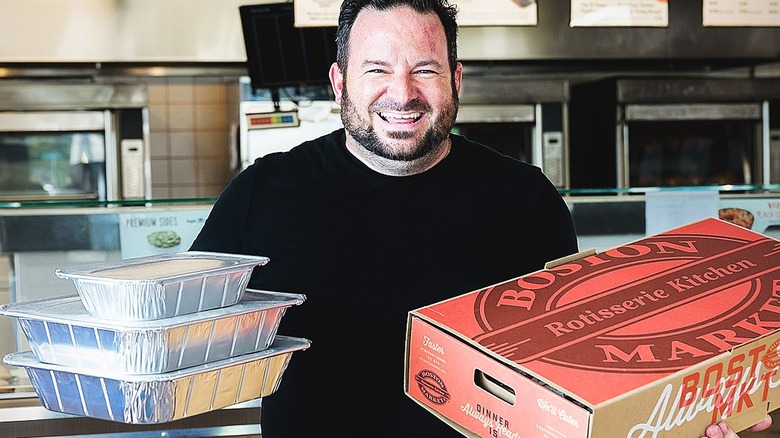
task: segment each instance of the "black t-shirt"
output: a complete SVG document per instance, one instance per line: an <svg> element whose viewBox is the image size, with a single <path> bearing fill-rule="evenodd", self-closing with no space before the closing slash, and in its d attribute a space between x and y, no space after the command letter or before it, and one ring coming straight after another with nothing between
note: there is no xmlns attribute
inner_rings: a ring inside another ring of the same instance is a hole
<svg viewBox="0 0 780 438"><path fill-rule="evenodd" d="M306 302L288 309L277 333L312 340L310 349L294 353L277 391L263 400L262 431L264 438L370 436L461 436L403 394L404 343L407 313L413 309L498 283L542 268L545 262L577 252L576 236L569 209L553 185L538 168L505 156L453 134L451 153L427 172L403 178L376 174L347 151L342 129L285 152L266 155L238 175L221 194L191 249L268 256L271 262L255 269L249 288L305 294Z"/></svg>

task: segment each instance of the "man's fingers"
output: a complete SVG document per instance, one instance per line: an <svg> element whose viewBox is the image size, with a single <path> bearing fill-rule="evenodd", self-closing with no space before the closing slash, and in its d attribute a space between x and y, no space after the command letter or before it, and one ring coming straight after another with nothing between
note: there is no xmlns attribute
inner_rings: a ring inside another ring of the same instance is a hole
<svg viewBox="0 0 780 438"><path fill-rule="evenodd" d="M758 432L763 431L769 428L772 424L772 418L768 413L767 416L760 422L754 425L747 429L746 430L750 432Z"/></svg>
<svg viewBox="0 0 780 438"><path fill-rule="evenodd" d="M715 425L711 425L706 428L704 438L739 438L736 432L735 433L725 421ZM768 415L761 421L745 430L748 432L757 432L766 430L772 425L772 417Z"/></svg>

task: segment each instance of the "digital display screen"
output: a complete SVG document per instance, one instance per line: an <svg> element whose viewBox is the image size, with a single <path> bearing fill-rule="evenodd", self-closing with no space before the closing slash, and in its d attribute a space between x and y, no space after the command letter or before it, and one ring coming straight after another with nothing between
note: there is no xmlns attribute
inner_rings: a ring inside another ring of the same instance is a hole
<svg viewBox="0 0 780 438"><path fill-rule="evenodd" d="M291 2L239 6L247 56L248 72L253 89L328 84L328 71L331 65L336 59L336 46L335 41L336 27L305 27L295 28L294 23L294 6Z"/></svg>

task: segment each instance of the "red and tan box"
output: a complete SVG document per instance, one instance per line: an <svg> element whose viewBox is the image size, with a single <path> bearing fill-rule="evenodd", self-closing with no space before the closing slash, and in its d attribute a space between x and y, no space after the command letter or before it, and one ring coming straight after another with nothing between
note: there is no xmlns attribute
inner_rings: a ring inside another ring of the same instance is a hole
<svg viewBox="0 0 780 438"><path fill-rule="evenodd" d="M406 394L465 435L486 437L601 438L699 437L708 425L723 420L739 431L763 419L780 402L780 355L780 245L778 241L720 219L709 218L598 253L581 254L533 273L409 312L405 384Z"/></svg>

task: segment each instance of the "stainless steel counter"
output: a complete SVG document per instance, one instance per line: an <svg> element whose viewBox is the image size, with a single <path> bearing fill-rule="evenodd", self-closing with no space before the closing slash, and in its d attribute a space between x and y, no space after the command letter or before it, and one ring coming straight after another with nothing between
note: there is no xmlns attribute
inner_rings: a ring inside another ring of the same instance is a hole
<svg viewBox="0 0 780 438"><path fill-rule="evenodd" d="M153 203L137 203L77 202L54 204L35 204L34 208L0 206L0 252L8 254L12 253L32 251L81 251L88 250L107 251L120 250L120 215L148 215L166 213L174 214L193 211L208 212L214 201L210 199L198 200L177 202L161 201Z"/></svg>
<svg viewBox="0 0 780 438"><path fill-rule="evenodd" d="M96 438L120 437L135 438L160 437L260 437L260 422L261 400L253 400L199 415L163 424L134 425L69 415L46 410L40 403L35 393L0 394L0 437L49 437L85 435Z"/></svg>

